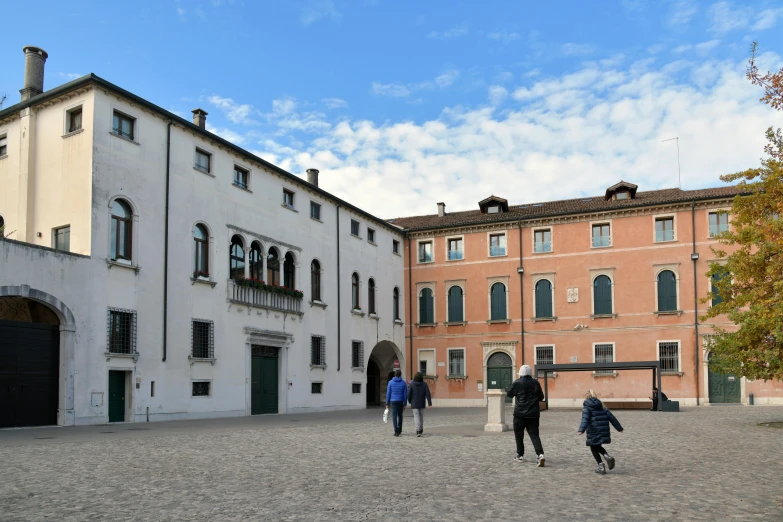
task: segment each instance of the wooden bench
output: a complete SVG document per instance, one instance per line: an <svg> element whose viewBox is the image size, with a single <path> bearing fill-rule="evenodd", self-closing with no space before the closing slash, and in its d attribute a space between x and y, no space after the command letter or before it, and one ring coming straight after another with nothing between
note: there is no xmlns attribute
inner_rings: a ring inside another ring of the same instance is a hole
<svg viewBox="0 0 783 522"><path fill-rule="evenodd" d="M619 409L644 409L651 410L652 406L652 401L648 400L644 401L634 401L612 400L603 400L604 405L610 410Z"/></svg>

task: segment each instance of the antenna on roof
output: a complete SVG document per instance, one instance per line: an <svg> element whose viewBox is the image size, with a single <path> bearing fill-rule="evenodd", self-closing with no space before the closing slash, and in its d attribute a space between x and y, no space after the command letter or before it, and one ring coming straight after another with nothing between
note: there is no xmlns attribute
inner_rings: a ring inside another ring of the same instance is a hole
<svg viewBox="0 0 783 522"><path fill-rule="evenodd" d="M681 180L680 163L679 148L679 144L678 137L667 139L661 141L664 142L675 140L677 144L677 151L678 171L678 188L682 189L681 188Z"/></svg>
<svg viewBox="0 0 783 522"><path fill-rule="evenodd" d="M2 109L2 106L6 98L6 96L7 95L3 94L1 99L0 100L0 109Z"/></svg>

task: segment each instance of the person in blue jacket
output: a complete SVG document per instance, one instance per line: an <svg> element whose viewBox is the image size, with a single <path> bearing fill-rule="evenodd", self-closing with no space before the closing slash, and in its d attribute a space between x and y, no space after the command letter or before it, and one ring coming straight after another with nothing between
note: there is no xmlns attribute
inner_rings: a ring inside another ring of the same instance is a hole
<svg viewBox="0 0 783 522"><path fill-rule="evenodd" d="M386 404L387 408L391 406L391 410L395 437L399 437L402 431L403 415L407 402L407 391L408 387L406 383L401 377L401 371L396 369L395 376L387 383Z"/></svg>
<svg viewBox="0 0 783 522"><path fill-rule="evenodd" d="M611 412L605 407L591 388L585 395L583 406L582 418L578 433L580 435L587 431L586 445L590 447L593 456L598 464L595 472L599 474L606 474L606 468L601 458L602 454L610 471L615 467L615 459L606 452L602 445L611 443L610 423L619 432L623 432L623 428Z"/></svg>

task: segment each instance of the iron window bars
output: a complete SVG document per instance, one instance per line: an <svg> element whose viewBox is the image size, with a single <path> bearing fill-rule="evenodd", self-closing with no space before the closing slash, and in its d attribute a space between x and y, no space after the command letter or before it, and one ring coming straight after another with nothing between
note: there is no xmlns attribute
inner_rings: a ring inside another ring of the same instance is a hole
<svg viewBox="0 0 783 522"><path fill-rule="evenodd" d="M192 357L198 359L214 359L214 321L192 319Z"/></svg>
<svg viewBox="0 0 783 522"><path fill-rule="evenodd" d="M107 344L108 352L113 354L136 355L136 311L113 308L109 308L108 312L107 327Z"/></svg>

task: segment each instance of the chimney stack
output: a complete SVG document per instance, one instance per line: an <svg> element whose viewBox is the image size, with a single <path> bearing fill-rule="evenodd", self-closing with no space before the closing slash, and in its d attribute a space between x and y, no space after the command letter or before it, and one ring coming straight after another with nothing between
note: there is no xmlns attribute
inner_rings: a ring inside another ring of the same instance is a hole
<svg viewBox="0 0 783 522"><path fill-rule="evenodd" d="M308 183L316 187L318 187L318 180L319 170L317 169L311 168L306 170Z"/></svg>
<svg viewBox="0 0 783 522"><path fill-rule="evenodd" d="M441 203L437 203L438 209L438 216L440 217L444 217L445 215L445 206L446 206L444 202L439 202Z"/></svg>
<svg viewBox="0 0 783 522"><path fill-rule="evenodd" d="M44 72L44 67L48 54L43 49L33 46L26 46L22 49L25 55L25 63L24 86L20 91L21 95L21 101L25 101L43 92Z"/></svg>
<svg viewBox="0 0 783 522"><path fill-rule="evenodd" d="M193 123L202 129L205 129L206 123L206 117L208 114L207 112L199 108L192 111L193 115Z"/></svg>

